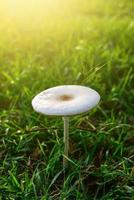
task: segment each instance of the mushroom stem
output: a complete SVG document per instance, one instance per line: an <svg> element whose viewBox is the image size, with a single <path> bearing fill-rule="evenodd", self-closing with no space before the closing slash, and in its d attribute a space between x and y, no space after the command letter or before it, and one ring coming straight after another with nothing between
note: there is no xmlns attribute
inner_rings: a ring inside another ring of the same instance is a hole
<svg viewBox="0 0 134 200"><path fill-rule="evenodd" d="M67 161L66 157L68 157L69 143L69 118L64 116L63 118L64 124L64 153L65 157L63 157L63 166L66 167L68 162Z"/></svg>

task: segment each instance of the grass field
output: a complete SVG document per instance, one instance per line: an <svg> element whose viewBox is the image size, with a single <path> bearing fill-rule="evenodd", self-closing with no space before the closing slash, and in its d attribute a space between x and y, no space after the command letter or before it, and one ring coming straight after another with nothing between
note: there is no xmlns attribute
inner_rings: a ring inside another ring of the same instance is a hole
<svg viewBox="0 0 134 200"><path fill-rule="evenodd" d="M27 1L1 0L0 3L0 200L47 200L134 200L134 86L134 48L134 0L96 0L92 1L86 0L66 0L45 1L39 0L37 4L32 0ZM47 88L64 84L76 84L88 86L98 91L101 96L101 101L98 107L85 114L70 119L70 141L69 164L68 168L64 171L62 166L63 152L63 123L61 117L53 117L43 116L33 111L31 104L32 98L39 92Z"/></svg>

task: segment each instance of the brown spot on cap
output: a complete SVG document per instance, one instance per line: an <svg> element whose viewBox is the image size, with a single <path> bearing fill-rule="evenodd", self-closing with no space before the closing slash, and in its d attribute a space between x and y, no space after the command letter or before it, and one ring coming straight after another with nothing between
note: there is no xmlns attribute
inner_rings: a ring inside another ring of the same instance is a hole
<svg viewBox="0 0 134 200"><path fill-rule="evenodd" d="M65 95L60 95L58 98L59 100L64 101L69 101L73 99L73 96L71 95L63 94Z"/></svg>

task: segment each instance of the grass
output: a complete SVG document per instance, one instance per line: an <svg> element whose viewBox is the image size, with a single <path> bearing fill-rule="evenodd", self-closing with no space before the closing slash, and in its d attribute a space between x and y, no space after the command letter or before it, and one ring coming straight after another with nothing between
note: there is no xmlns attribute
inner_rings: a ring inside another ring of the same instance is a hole
<svg viewBox="0 0 134 200"><path fill-rule="evenodd" d="M133 55L134 49L134 26L133 13L134 5L132 0L112 1L97 0L89 2L88 0L70 1L64 1L63 8L60 10L61 3L57 1L57 7L51 6L44 14L42 6L38 15L34 15L32 11L18 14L16 18L12 12L6 9L6 5L1 3L0 28L0 200L59 200L76 200L130 200L134 199L134 150L133 146L134 140L134 91L133 87L134 77L134 59ZM63 138L63 123L61 118L43 116L34 112L31 106L31 100L38 92L50 87L62 84L78 84L92 87L100 93L101 97L101 101L98 107L87 113L76 117L72 117L70 123L70 142L69 167L64 171L62 166Z"/></svg>

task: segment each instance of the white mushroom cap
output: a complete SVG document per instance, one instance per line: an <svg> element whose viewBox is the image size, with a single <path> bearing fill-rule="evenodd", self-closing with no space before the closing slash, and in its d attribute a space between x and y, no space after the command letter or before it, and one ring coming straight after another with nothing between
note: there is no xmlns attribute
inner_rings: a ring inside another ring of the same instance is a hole
<svg viewBox="0 0 134 200"><path fill-rule="evenodd" d="M59 86L48 89L43 91L33 98L32 103L34 110L40 113L48 115L62 116L66 116L79 114L85 112L89 110L97 105L100 99L100 95L94 90L90 88L84 86L74 85L62 85L64 86Z"/></svg>

